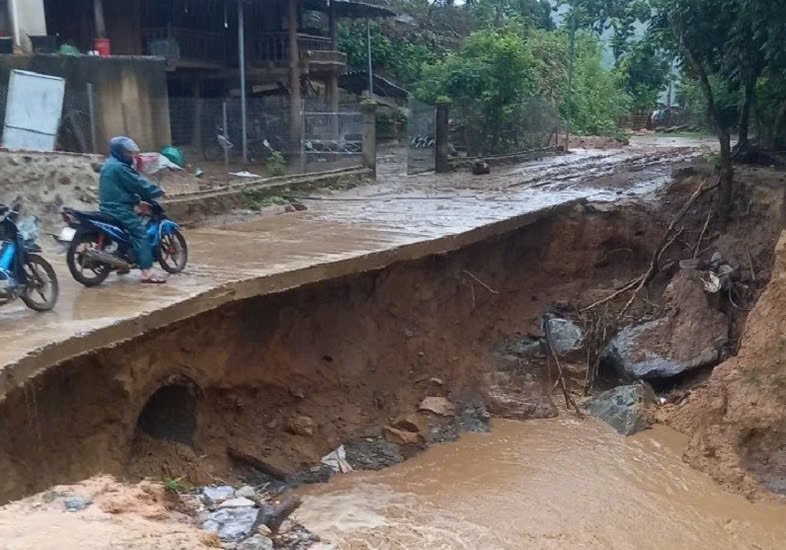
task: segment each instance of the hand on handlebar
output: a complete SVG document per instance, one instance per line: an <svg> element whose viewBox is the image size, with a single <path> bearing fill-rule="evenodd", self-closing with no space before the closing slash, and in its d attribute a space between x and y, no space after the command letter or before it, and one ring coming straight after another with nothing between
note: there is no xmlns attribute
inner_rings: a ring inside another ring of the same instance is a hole
<svg viewBox="0 0 786 550"><path fill-rule="evenodd" d="M140 214L146 216L152 216L152 205L148 202L144 201L140 201L137 206L137 209Z"/></svg>

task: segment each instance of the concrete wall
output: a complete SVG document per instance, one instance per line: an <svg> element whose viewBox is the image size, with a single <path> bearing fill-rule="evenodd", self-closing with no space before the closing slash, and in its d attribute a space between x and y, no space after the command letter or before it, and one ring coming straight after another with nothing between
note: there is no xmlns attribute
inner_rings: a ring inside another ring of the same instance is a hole
<svg viewBox="0 0 786 550"><path fill-rule="evenodd" d="M10 0L9 5L14 30L14 34L16 47L25 52L31 52L28 35L46 35L47 31L44 4L44 0Z"/></svg>
<svg viewBox="0 0 786 550"><path fill-rule="evenodd" d="M0 85L6 85L11 69L20 69L66 78L66 104L78 105L80 110L87 113L87 82L94 84L98 152L105 152L107 142L114 135L130 135L146 150L157 150L171 142L168 94L165 64L163 60L146 57L109 57L38 55L32 56L0 55Z"/></svg>

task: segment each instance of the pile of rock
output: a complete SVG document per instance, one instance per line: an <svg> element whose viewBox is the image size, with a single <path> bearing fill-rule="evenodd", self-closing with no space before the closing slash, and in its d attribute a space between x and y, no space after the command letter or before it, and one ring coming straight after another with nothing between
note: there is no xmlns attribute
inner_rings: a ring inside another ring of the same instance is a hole
<svg viewBox="0 0 786 550"><path fill-rule="evenodd" d="M273 541L285 534L280 532L282 525L299 506L301 502L298 497L289 497L280 503L273 504L267 500L267 496L256 491L253 487L244 486L237 489L228 485L204 486L197 495L202 507L199 512L202 528L208 532L215 533L222 543L222 548L237 550L273 550ZM318 538L290 521L290 528L307 533L311 539L318 542Z"/></svg>

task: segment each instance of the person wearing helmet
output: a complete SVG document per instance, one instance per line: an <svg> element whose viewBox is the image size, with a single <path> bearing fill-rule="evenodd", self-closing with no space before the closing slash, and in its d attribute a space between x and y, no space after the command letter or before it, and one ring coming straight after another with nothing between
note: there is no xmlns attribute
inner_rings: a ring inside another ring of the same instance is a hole
<svg viewBox="0 0 786 550"><path fill-rule="evenodd" d="M99 186L100 211L115 217L129 235L138 265L142 272L141 281L145 283L164 283L165 279L156 276L153 270L153 257L151 247L144 225L135 210L140 201L150 201L162 195L163 191L139 174L133 167L133 159L140 151L138 145L129 137L115 137L110 142L110 156L105 163L100 173Z"/></svg>

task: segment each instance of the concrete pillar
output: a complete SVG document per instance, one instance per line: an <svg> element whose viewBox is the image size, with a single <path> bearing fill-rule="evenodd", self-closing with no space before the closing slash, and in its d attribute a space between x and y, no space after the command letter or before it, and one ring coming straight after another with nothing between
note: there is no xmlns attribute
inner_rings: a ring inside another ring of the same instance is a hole
<svg viewBox="0 0 786 550"><path fill-rule="evenodd" d="M338 20L337 19L337 10L335 2L330 2L329 13L329 34L331 42L331 50L336 51L338 50L337 37L338 32L337 29Z"/></svg>
<svg viewBox="0 0 786 550"><path fill-rule="evenodd" d="M44 0L10 0L9 5L16 47L23 52L31 52L32 48L28 36L35 36L46 35L47 31L44 4Z"/></svg>
<svg viewBox="0 0 786 550"><path fill-rule="evenodd" d="M435 136L436 164L435 169L437 173L444 173L450 171L449 156L449 102L438 102L436 108L436 121Z"/></svg>
<svg viewBox="0 0 786 550"><path fill-rule="evenodd" d="M362 146L363 162L364 166L372 171L374 179L376 176L376 151L377 147L376 136L376 113L377 107L375 102L369 100L361 103L361 110L363 118L363 127Z"/></svg>
<svg viewBox="0 0 786 550"><path fill-rule="evenodd" d="M289 132L290 150L293 154L300 149L299 145L302 121L301 120L301 72L298 42L298 0L288 0L288 32L289 54L289 80L290 94L289 117Z"/></svg>

